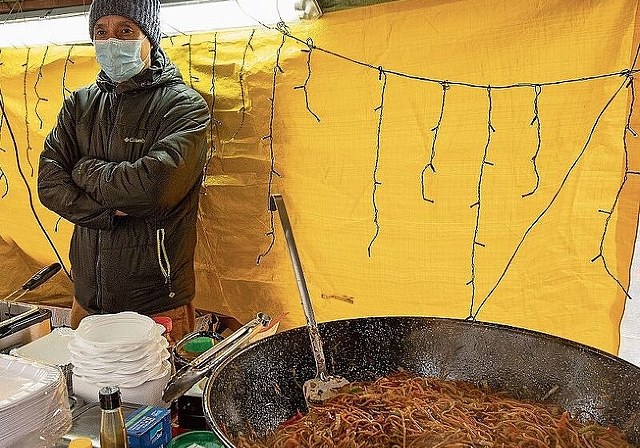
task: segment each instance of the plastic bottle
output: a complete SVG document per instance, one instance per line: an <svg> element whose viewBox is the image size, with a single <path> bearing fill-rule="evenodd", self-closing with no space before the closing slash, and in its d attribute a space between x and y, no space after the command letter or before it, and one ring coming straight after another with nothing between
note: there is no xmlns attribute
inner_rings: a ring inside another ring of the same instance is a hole
<svg viewBox="0 0 640 448"><path fill-rule="evenodd" d="M114 386L109 386L102 388L99 392L99 398L101 411L100 444L101 448L129 448L123 414L121 406L121 398L119 388Z"/></svg>
<svg viewBox="0 0 640 448"><path fill-rule="evenodd" d="M83 437L79 437L70 441L68 448L92 448L93 446L91 439Z"/></svg>

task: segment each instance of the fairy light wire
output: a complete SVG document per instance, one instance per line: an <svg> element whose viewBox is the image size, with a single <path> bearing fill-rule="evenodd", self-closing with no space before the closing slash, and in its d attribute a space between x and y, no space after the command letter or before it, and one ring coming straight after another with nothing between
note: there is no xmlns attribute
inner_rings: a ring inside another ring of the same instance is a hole
<svg viewBox="0 0 640 448"><path fill-rule="evenodd" d="M369 257L371 257L373 245L380 233L379 215L379 211L377 203L377 192L382 183L378 178L378 172L381 149L381 138L383 119L384 107L387 82L387 75L380 65L378 79L382 81L380 105L374 109L374 112L378 112L378 121L377 130L376 149L374 166L372 178L373 184L372 191L373 222L375 229L374 234L367 248L367 253Z"/></svg>
<svg viewBox="0 0 640 448"><path fill-rule="evenodd" d="M274 176L281 177L281 175L275 168L276 163L274 145L274 129L275 103L278 74L285 74L280 64L280 57L286 38L283 34L280 45L276 53L276 57L273 69L272 88L271 92L270 103L269 134L262 138L269 141L270 166L267 190L267 201L270 202L271 200L274 178ZM270 240L267 248L263 252L259 254L256 260L256 264L259 265L261 261L272 249L275 244L276 236L275 227L274 212L268 204L269 216L269 231L264 234Z"/></svg>
<svg viewBox="0 0 640 448"><path fill-rule="evenodd" d="M303 49L300 51L307 53L307 59L306 63L307 67L307 76L303 84L298 86L295 86L294 89L302 89L304 93L305 103L307 111L315 118L317 122L321 121L320 117L311 109L309 102L308 84L310 80L312 75L311 62L312 53L314 48L313 40L311 38L307 38L306 42L305 42L308 48L307 49Z"/></svg>
<svg viewBox="0 0 640 448"><path fill-rule="evenodd" d="M6 128L10 135L13 145L17 170L25 186L28 196L28 201L30 209L35 220L53 251L56 257L70 280L71 278L70 273L56 247L39 217L34 205L34 199L30 184L21 166L20 159L19 147L8 117L7 114L1 87L0 88L0 110L4 120Z"/></svg>
<svg viewBox="0 0 640 448"><path fill-rule="evenodd" d="M27 81L28 79L29 67L31 48L27 48L26 61L23 65L24 69L23 80L23 90L24 108L25 114L24 119L25 127L26 147L25 151L26 159L30 169L30 177L33 177L35 171L30 157L33 150L30 137L31 133L30 131L29 114L29 106Z"/></svg>
<svg viewBox="0 0 640 448"><path fill-rule="evenodd" d="M625 129L623 135L623 145L625 170L622 181L616 194L612 205L609 210L599 210L597 211L606 215L599 247L599 252L590 262L594 262L600 259L606 272L617 284L624 293L627 298L632 299L628 290L616 276L612 273L604 254L604 250L605 240L611 220L614 212L617 208L622 192L628 180L629 174L638 174L629 170L629 157L627 139L628 133L631 133L635 138L637 135L631 127L631 121L634 109L635 99L634 76L629 74L627 80L626 88L630 91L630 102Z"/></svg>
<svg viewBox="0 0 640 448"><path fill-rule="evenodd" d="M243 128L246 118L246 107L245 86L245 82L244 78L245 74L247 53L250 48L253 52L253 48L251 42L254 36L256 30L253 29L248 39L244 49L241 66L239 70L238 79L240 89L241 99L241 109L240 107L241 117L240 122L238 127L234 133L231 137L232 142L237 137Z"/></svg>
<svg viewBox="0 0 640 448"><path fill-rule="evenodd" d="M538 100L543 87L570 83L590 81L619 76L626 76L625 83L616 92L606 105L598 116L578 157L570 167L558 189L545 209L533 222L524 234L495 285L484 298L478 308L470 317L475 319L487 300L494 292L501 282L531 229L536 225L557 199L572 172L586 150L593 134L603 115L613 100L627 83L634 95L633 75L639 71L635 66L638 56L637 52L631 69L627 69L617 72L545 82L532 83L528 82L522 82L500 85L486 85L459 81L443 80L409 74L387 69L354 59L315 45L310 38L301 39L291 34L289 30L285 27L278 26L274 28L257 21L261 25L270 30L276 30L283 34L282 42L278 50L277 62L274 68L274 80L272 90L272 109L275 101L276 70L281 69L279 65L279 54L286 39L291 39L305 46L308 53L307 60L307 78L304 85L295 87L304 89L306 109L320 122L319 118L312 110L309 105L307 86L311 76L311 53L316 50L367 68L378 71L379 79L383 81L381 96L381 105L374 110L379 111L377 134L376 156L373 171L372 202L374 218L375 234L367 248L367 252L370 257L372 246L380 232L379 219L379 211L376 198L378 187L382 184L377 177L381 147L381 130L383 118L384 96L389 75L420 81L440 84L443 88L443 92L440 117L434 131L430 161L423 168L421 181L423 201L432 203L433 199L427 197L425 190L424 179L427 170L431 170L435 175L435 165L434 165L437 136L443 118L446 90L452 86L457 86L486 89L490 98L491 90L498 90L518 88L533 88L535 93L534 104L534 118L531 125L536 124L538 141L535 153L531 160L536 182L533 190L521 196L526 197L534 193L540 184L540 177L537 166L536 160L541 147L541 126L538 107ZM605 269L609 275L615 279L608 267L603 253L604 241L609 225L610 218L618 203L620 194L629 174L640 174L634 171L629 171L628 166L625 175L611 210L607 211L600 253L592 261L602 258ZM244 80L244 74L247 52L251 45L251 41L255 32L255 28L251 34L244 51L242 64L239 75L239 80L242 99L242 115L240 125L233 135L232 140L236 137L244 125L246 102ZM270 148L271 168L269 176L269 191L271 191L273 176L280 176L275 169L275 158L273 144L273 114L270 118L270 133L268 137L270 141ZM64 67L63 78L63 98L71 92L66 86L66 77L68 65L74 63L71 59L72 45L69 50ZM489 146L491 134L494 130L489 116L489 134L485 148L485 158ZM625 152L626 150L626 132L637 135L630 125L631 110L625 131ZM8 127L7 118L3 103L3 115L0 124L0 131L4 123ZM491 165L484 157L480 173L482 177L485 165ZM474 254L476 246L485 247L474 237ZM189 67L189 76L191 82L191 61ZM479 218L474 232L478 232ZM4 179L8 186L8 180L4 174ZM480 207L480 196L478 202L478 211ZM620 282L616 280L620 287L624 289ZM268 250L260 256L267 255ZM271 225L273 233L273 220ZM272 240L270 247L274 244Z"/></svg>
<svg viewBox="0 0 640 448"><path fill-rule="evenodd" d="M555 203L557 199L564 190L564 188L576 167L586 152L592 138L601 119L609 107L620 92L626 85L628 81L625 77L624 82L620 85L613 95L607 102L597 117L580 152L571 165L562 180L558 189L557 189L549 202L538 216L534 220L524 233L502 271L493 287L489 291L471 317L475 320L487 301L493 294L501 283L528 236L533 229L542 219Z"/></svg>
<svg viewBox="0 0 640 448"><path fill-rule="evenodd" d="M533 102L533 108L534 116L530 124L530 126L536 125L537 147L531 159L530 158L535 177L535 184L532 190L522 195L523 198L533 195L538 190L540 183L540 176L537 165L537 161L541 148L542 143L541 128L541 123L539 115L539 98L543 88L539 85L533 85L535 96Z"/></svg>
<svg viewBox="0 0 640 448"><path fill-rule="evenodd" d="M420 178L421 184L421 192L423 200L430 203L434 203L434 200L427 197L426 192L425 177L429 169L435 176L436 172L435 164L436 150L436 145L439 131L440 131L445 110L446 96L447 91L450 89L450 85L445 81L441 82L442 88L442 95L440 113L436 126L431 129L433 136L429 161L427 163L422 170Z"/></svg>

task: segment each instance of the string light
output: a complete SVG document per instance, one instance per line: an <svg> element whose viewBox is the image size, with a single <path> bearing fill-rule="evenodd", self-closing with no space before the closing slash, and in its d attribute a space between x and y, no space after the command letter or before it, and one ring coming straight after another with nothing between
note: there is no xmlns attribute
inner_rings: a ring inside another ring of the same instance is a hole
<svg viewBox="0 0 640 448"><path fill-rule="evenodd" d="M74 45L70 45L65 61L63 70L62 83L62 100L65 101L67 94L72 94L73 92L67 88L66 83L66 77L69 64L75 64L71 58L71 54L74 48Z"/></svg>
<svg viewBox="0 0 640 448"><path fill-rule="evenodd" d="M255 33L255 28L251 33L244 50L243 54L242 63L239 72L239 81L241 96L241 103L242 105L240 109L241 114L241 118L240 123L238 127L230 139L234 141L236 137L240 132L243 128L246 116L246 102L244 84L244 73L248 49L254 50L251 45L251 41Z"/></svg>
<svg viewBox="0 0 640 448"><path fill-rule="evenodd" d="M541 137L541 123L539 115L538 102L542 89L541 85L533 85L535 95L533 103L534 115L530 125L536 124L537 145L536 150L534 154L531 159L531 161L536 180L534 188L529 192L522 195L523 198L533 195L537 190L539 186L540 182L540 176L537 167L537 158L539 154L541 147L542 140Z"/></svg>
<svg viewBox="0 0 640 448"><path fill-rule="evenodd" d="M308 72L307 77L303 85L297 86L293 89L302 89L304 93L305 103L307 111L319 122L321 121L318 115L310 108L308 95L308 91L307 87L310 80L312 74L311 67L311 57L314 46L312 38L307 38L306 43L308 49L302 49L301 51L307 53L307 61L306 63Z"/></svg>
<svg viewBox="0 0 640 448"><path fill-rule="evenodd" d="M604 114L613 101L626 85L627 81L626 79L618 88L606 104L598 115L590 131L586 141L578 155L571 165L564 177L559 187L556 191L547 205L526 230L509 259L493 287L490 290L476 310L471 316L474 321L476 319L480 311L499 286L506 275L511 265L523 244L532 230L546 214L556 201L562 191L574 169L582 158L586 151L597 127ZM607 272L616 282L619 286L623 286L608 270ZM598 256L604 258L601 254Z"/></svg>
<svg viewBox="0 0 640 448"><path fill-rule="evenodd" d="M70 273L63 261L55 245L41 221L37 212L34 206L34 199L30 184L22 168L20 161L19 150L16 138L11 127L7 114L1 87L0 88L0 111L4 120L6 127L12 141L15 157L17 170L25 186L28 196L28 201L30 209L39 227L43 233L48 243L51 247L69 279L71 279Z"/></svg>
<svg viewBox="0 0 640 448"><path fill-rule="evenodd" d="M377 130L377 139L375 159L373 174L372 200L373 212L373 221L375 229L375 232L367 248L368 257L371 257L371 249L380 232L380 227L378 219L379 215L379 210L377 206L377 200L376 196L378 188L383 183L378 180L377 174L379 165L381 146L381 133L383 118L384 104L387 82L387 76L381 66L377 68L379 72L378 80L382 81L381 96L381 101L379 106L374 109L374 112L378 112L379 114Z"/></svg>
<svg viewBox="0 0 640 448"><path fill-rule="evenodd" d="M203 172L204 179L206 177L210 163L216 151L216 138L218 127L221 123L220 121L215 118L215 112L216 90L215 91L216 81L215 70L217 59L217 31L213 38L213 49L209 51L213 53L211 67L211 86L210 90L211 94L210 119L209 134L209 141L210 147L206 163ZM206 195L206 190L203 189L203 194Z"/></svg>
<svg viewBox="0 0 640 448"><path fill-rule="evenodd" d="M431 170L433 174L436 174L435 162L436 152L436 144L439 130L440 130L445 109L446 97L446 93L450 88L449 84L445 81L441 83L442 87L442 99L439 117L436 126L430 130L434 133L431 148L431 154L428 162L422 170L420 179L421 181L421 191L423 200L430 203L434 203L434 200L430 199L426 196L425 177L427 170Z"/></svg>
<svg viewBox="0 0 640 448"><path fill-rule="evenodd" d="M286 36L283 34L281 42L276 53L276 57L273 72L271 95L269 99L271 104L270 108L269 131L269 135L262 138L269 140L270 164L268 183L267 199L270 221L270 230L264 235L270 238L269 244L265 251L257 256L256 264L259 265L262 258L270 252L275 243L275 228L274 213L271 208L270 203L271 199L274 176L282 177L276 170L275 165L274 138L274 129L275 103L277 80L278 74L284 74L284 71L280 65L280 55L286 39Z"/></svg>
<svg viewBox="0 0 640 448"><path fill-rule="evenodd" d="M271 195L274 178L281 175L275 170L274 135L273 122L274 118L277 78L283 71L280 65L280 53L286 40L290 39L304 46L301 51L307 52L307 76L304 85L293 87L304 91L306 108L319 122L320 118L309 106L308 87L312 72L311 53L316 50L376 71L382 84L380 105L373 110L378 113L377 139L372 184L373 221L375 228L375 233L366 250L370 258L373 245L380 233L379 214L377 203L378 189L382 184L377 176L379 167L384 106L388 75L419 81L439 84L443 88L439 119L433 131L430 159L421 172L422 199L429 204L435 201L426 195L424 179L428 171L436 173L435 163L437 139L444 115L447 91L451 86L486 89L488 101L487 139L478 177L477 200L471 207L476 209L476 221L471 256L471 278L468 283L472 288L469 319L475 320L487 301L498 288L531 231L541 220L554 204L589 146L592 137L602 117L624 86L630 89L632 100L624 133L625 173L621 184L610 210L597 210L606 215L599 253L591 261L602 259L605 270L629 298L629 293L609 269L604 254L604 242L612 215L618 205L620 196L629 174L640 174L628 169L627 132L633 136L637 135L630 125L634 96L633 75L639 71L634 67L638 56L637 51L632 68L618 72L539 83L521 82L502 85L484 85L458 81L442 80L404 73L369 64L316 46L310 38L304 40L292 35L286 27L278 25L275 29L282 34L282 41L277 51L273 74L269 134L263 138L269 140L271 166L268 183L268 195ZM487 157L492 134L496 131L491 121L492 103L491 91L520 88L533 88L535 96L533 102L534 116L530 125L536 125L537 145L531 161L536 181L532 190L522 195L524 199L539 189L540 179L537 164L542 142L540 117L538 103L543 87L596 80L625 75L624 82L608 101L596 119L580 152L566 173L560 185L545 208L533 221L524 233L494 284L475 310L476 292L476 274L475 259L477 247L486 247L478 238L481 224L482 185L486 167L494 165ZM232 139L236 137L243 127L245 112L244 73L247 55L255 30L253 30L245 48L239 75L242 99L241 122ZM272 239L267 250L258 256L257 262L269 253L274 244L275 238L273 211L270 210L270 231L264 234ZM216 38L214 36L214 60L212 64L212 115L214 110L215 93L214 89L215 77ZM65 81L68 64L73 64L71 57L72 45L65 63L63 78L63 97L70 92L66 87ZM10 128L2 101L2 117L0 131L5 123L12 137L17 155L17 144ZM31 208L38 223L58 256L57 251L35 213L29 191ZM8 178L0 168L0 177L6 184L4 198L8 193ZM211 137L219 122L212 120ZM191 60L189 55L189 76L192 81ZM18 161L18 169L26 182Z"/></svg>
<svg viewBox="0 0 640 448"><path fill-rule="evenodd" d="M9 192L9 189L8 178L5 172L0 167L0 179L4 184L4 191L2 195L0 198L3 198L7 196ZM2 152L7 152L3 150L2 150Z"/></svg>
<svg viewBox="0 0 640 448"><path fill-rule="evenodd" d="M37 100L34 109L37 117L39 121L39 129L42 130L43 126L43 120L39 113L38 108L41 102L47 102L48 100L40 95L38 91L38 84L43 76L42 70L45 64L46 59L49 49L48 45L45 49L42 60L40 66L38 70L37 79L34 85L34 90Z"/></svg>
<svg viewBox="0 0 640 448"><path fill-rule="evenodd" d="M627 132L630 132L635 138L636 135L630 127L631 117L632 117L635 100L634 79L631 74L627 74L628 82L625 88L629 89L631 97L628 115L623 138L623 143L625 170L622 182L616 194L610 210L599 210L597 211L606 215L603 231L600 242L598 255L591 260L592 263L601 258L605 270L608 274L618 285L625 294L626 298L631 298L628 291L611 271L604 255L604 248L605 240L612 216L614 211L617 207L621 194L628 179L628 174L637 174L639 173L629 171L627 137Z"/></svg>
<svg viewBox="0 0 640 448"><path fill-rule="evenodd" d="M30 55L31 49L28 47L26 55L26 61L23 65L24 69L23 82L23 94L25 109L25 133L27 146L25 151L26 155L26 159L28 164L30 168L30 177L34 177L34 168L30 158L30 155L33 150L30 139L29 116L29 112L27 90L27 81L29 66Z"/></svg>

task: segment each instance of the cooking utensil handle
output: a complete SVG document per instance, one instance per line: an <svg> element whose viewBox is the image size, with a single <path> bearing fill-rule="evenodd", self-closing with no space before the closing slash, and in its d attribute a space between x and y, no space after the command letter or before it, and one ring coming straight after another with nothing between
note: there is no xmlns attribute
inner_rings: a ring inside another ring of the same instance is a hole
<svg viewBox="0 0 640 448"><path fill-rule="evenodd" d="M324 379L328 374L321 340L318 334L317 324L306 282L290 222L283 197L279 194L273 194L270 199L270 207L271 211L278 211L288 248L304 312L310 333L310 337L316 361L316 365L319 376Z"/></svg>
<svg viewBox="0 0 640 448"><path fill-rule="evenodd" d="M269 324L271 317L264 313L258 313L257 317L240 328L233 333L187 364L174 374L163 390L163 399L165 402L169 402L177 398L187 392L190 388L207 375L219 365L248 344L253 336ZM190 337L187 336L178 342L178 346Z"/></svg>
<svg viewBox="0 0 640 448"><path fill-rule="evenodd" d="M257 317L240 328L191 361L188 365L195 369L201 368L218 356L229 353L233 353L238 348L242 348L250 338L268 325L272 319L268 314L262 313L258 313Z"/></svg>
<svg viewBox="0 0 640 448"><path fill-rule="evenodd" d="M22 289L26 291L30 291L36 288L45 282L58 272L61 268L61 265L58 263L54 263L50 265L43 268L32 276L27 282L22 285Z"/></svg>

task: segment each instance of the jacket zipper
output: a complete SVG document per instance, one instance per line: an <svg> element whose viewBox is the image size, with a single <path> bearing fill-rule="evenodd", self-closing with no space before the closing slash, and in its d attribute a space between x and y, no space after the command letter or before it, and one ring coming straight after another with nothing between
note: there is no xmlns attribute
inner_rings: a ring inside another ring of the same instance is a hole
<svg viewBox="0 0 640 448"><path fill-rule="evenodd" d="M96 283L97 289L96 300L97 308L102 311L102 303L103 295L101 277L101 239L102 231L98 228L97 248L96 265ZM108 158L108 153L107 152L111 145L113 137L114 127L111 127L109 134L108 143L107 147L105 151L105 158L109 159ZM117 101L115 118L113 118L113 122L115 123L119 114L120 106L119 96L117 94L113 94L113 96ZM110 105L110 109L113 109L113 105Z"/></svg>
<svg viewBox="0 0 640 448"><path fill-rule="evenodd" d="M98 229L98 234L96 246L96 254L97 252L95 270L97 291L96 296L96 304L98 309L102 310L102 296L101 273L100 275L101 267L101 254L100 250L101 244L101 230Z"/></svg>
<svg viewBox="0 0 640 448"><path fill-rule="evenodd" d="M169 289L169 298L175 297L175 293L172 289L171 272L171 266L169 258L166 250L165 243L165 228L161 228L156 230L156 235L158 262L162 273L165 279L165 284L167 284Z"/></svg>

